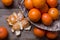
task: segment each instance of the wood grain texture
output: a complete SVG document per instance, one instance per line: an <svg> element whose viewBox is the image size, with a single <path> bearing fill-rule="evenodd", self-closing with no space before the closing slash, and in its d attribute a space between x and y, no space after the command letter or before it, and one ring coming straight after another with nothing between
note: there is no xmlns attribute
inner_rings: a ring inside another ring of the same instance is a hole
<svg viewBox="0 0 60 40"><path fill-rule="evenodd" d="M6 17L11 14L13 13L11 12L15 12L13 11L17 12L21 9L18 9L18 4L19 6L18 1L20 0L14 0L14 2L12 6L11 5L11 9L10 7L8 8L3 5L1 1L1 0L0 1L0 26L2 26L6 27L9 33L9 36L4 40L49 40L49 39L45 37L41 38L38 38L35 36L34 35L32 31L32 30L34 26L32 24L32 28L31 31L22 31L22 32L21 36L17 37L16 36L16 35L11 32L11 28L8 24L6 20ZM57 7L60 11L60 0L58 0L58 7ZM60 40L60 34L59 32L59 37L56 39L53 40Z"/></svg>
<svg viewBox="0 0 60 40"><path fill-rule="evenodd" d="M7 9L0 9L0 26L2 26L6 27L9 33L9 35L7 39L8 40L24 40L29 39L30 40L35 39L35 37L31 31L22 31L21 36L17 37L16 36L16 35L11 32L11 28L8 24L6 20L7 16L11 14L13 13L11 12L15 12L13 11L18 12L20 10L18 9L9 9L11 10Z"/></svg>
<svg viewBox="0 0 60 40"><path fill-rule="evenodd" d="M33 31L32 31L34 26L32 24L32 28L31 31L22 31L21 36L17 37L14 33L11 32L11 28L8 24L6 20L7 16L11 14L13 13L11 12L15 12L14 11L18 13L19 10L20 12L20 9L0 9L0 26L2 26L6 27L9 33L9 36L4 40L49 40L45 37L41 38L37 38L33 33ZM60 38L60 36L56 39L54 40L59 40Z"/></svg>

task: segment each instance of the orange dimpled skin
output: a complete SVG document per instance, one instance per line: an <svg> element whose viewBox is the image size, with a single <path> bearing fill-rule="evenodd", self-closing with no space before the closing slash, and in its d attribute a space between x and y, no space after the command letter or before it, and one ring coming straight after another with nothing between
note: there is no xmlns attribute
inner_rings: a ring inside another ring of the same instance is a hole
<svg viewBox="0 0 60 40"><path fill-rule="evenodd" d="M2 3L6 6L10 6L13 2L13 0L2 0Z"/></svg>
<svg viewBox="0 0 60 40"><path fill-rule="evenodd" d="M35 27L33 30L34 35L38 37L44 37L45 33L45 31Z"/></svg>
<svg viewBox="0 0 60 40"><path fill-rule="evenodd" d="M32 9L33 7L32 0L24 0L24 4L27 9Z"/></svg>
<svg viewBox="0 0 60 40"><path fill-rule="evenodd" d="M1 26L0 27L0 39L4 39L8 36L8 32L6 28Z"/></svg>
<svg viewBox="0 0 60 40"><path fill-rule="evenodd" d="M42 18L43 25L44 24L48 26L51 25L52 21L52 18L50 17L51 16L46 13L43 13Z"/></svg>
<svg viewBox="0 0 60 40"><path fill-rule="evenodd" d="M49 9L48 5L46 3L45 6L42 8L40 8L41 13L47 13Z"/></svg>
<svg viewBox="0 0 60 40"><path fill-rule="evenodd" d="M47 32L47 37L50 39L55 39L58 35L58 33L56 32Z"/></svg>
<svg viewBox="0 0 60 40"><path fill-rule="evenodd" d="M28 18L29 17L31 21L36 22L40 20L41 16L41 14L39 10L35 8L34 8L30 10L28 14Z"/></svg>
<svg viewBox="0 0 60 40"><path fill-rule="evenodd" d="M58 19L59 15L59 13L58 9L54 8L50 8L48 12L48 13L52 18L54 20Z"/></svg>
<svg viewBox="0 0 60 40"><path fill-rule="evenodd" d="M48 5L51 7L56 7L58 2L58 0L47 0Z"/></svg>
<svg viewBox="0 0 60 40"><path fill-rule="evenodd" d="M35 8L40 8L44 6L45 4L45 0L32 0L33 4Z"/></svg>

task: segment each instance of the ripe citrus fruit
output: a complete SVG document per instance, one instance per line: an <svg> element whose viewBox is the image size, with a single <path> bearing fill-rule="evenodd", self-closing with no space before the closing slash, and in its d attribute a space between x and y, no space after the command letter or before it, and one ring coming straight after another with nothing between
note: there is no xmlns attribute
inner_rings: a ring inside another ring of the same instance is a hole
<svg viewBox="0 0 60 40"><path fill-rule="evenodd" d="M41 13L47 13L49 9L48 5L46 3L45 6L42 8L40 8Z"/></svg>
<svg viewBox="0 0 60 40"><path fill-rule="evenodd" d="M32 9L33 7L32 0L24 0L24 4L27 9Z"/></svg>
<svg viewBox="0 0 60 40"><path fill-rule="evenodd" d="M44 37L45 33L45 31L35 27L33 30L34 35L38 37Z"/></svg>
<svg viewBox="0 0 60 40"><path fill-rule="evenodd" d="M2 3L6 6L10 6L13 2L13 0L2 0Z"/></svg>
<svg viewBox="0 0 60 40"><path fill-rule="evenodd" d="M58 19L59 13L58 9L54 8L50 8L48 12L49 14L52 18L54 20Z"/></svg>
<svg viewBox="0 0 60 40"><path fill-rule="evenodd" d="M48 5L51 7L56 7L58 2L57 1L59 0L47 0Z"/></svg>
<svg viewBox="0 0 60 40"><path fill-rule="evenodd" d="M47 26L51 25L52 21L52 19L50 15L46 13L43 13L42 16L42 20L43 24L47 25Z"/></svg>
<svg viewBox="0 0 60 40"><path fill-rule="evenodd" d="M58 35L58 33L56 32L47 32L47 37L50 39L55 39Z"/></svg>
<svg viewBox="0 0 60 40"><path fill-rule="evenodd" d="M36 22L40 20L41 16L41 14L39 10L35 8L31 9L28 13L28 17L29 17L31 21Z"/></svg>
<svg viewBox="0 0 60 40"><path fill-rule="evenodd" d="M43 7L45 4L45 0L32 0L34 7L39 8Z"/></svg>
<svg viewBox="0 0 60 40"><path fill-rule="evenodd" d="M0 27L0 39L4 39L8 36L8 32L6 28L4 27Z"/></svg>

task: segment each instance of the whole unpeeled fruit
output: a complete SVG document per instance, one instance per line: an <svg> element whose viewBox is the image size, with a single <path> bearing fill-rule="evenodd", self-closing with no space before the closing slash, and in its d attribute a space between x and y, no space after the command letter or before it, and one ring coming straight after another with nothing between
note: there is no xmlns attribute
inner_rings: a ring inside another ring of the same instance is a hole
<svg viewBox="0 0 60 40"><path fill-rule="evenodd" d="M24 0L24 4L27 9L32 9L33 7L33 5L32 0Z"/></svg>
<svg viewBox="0 0 60 40"><path fill-rule="evenodd" d="M49 6L54 8L55 7L57 6L58 2L58 0L47 0L47 2Z"/></svg>
<svg viewBox="0 0 60 40"><path fill-rule="evenodd" d="M55 39L58 35L58 33L56 32L47 32L47 37L50 39Z"/></svg>
<svg viewBox="0 0 60 40"><path fill-rule="evenodd" d="M38 8L42 8L45 4L45 0L32 0L34 7Z"/></svg>
<svg viewBox="0 0 60 40"><path fill-rule="evenodd" d="M51 25L52 21L52 19L50 15L46 13L43 13L42 16L42 20L43 24L47 25L47 26Z"/></svg>
<svg viewBox="0 0 60 40"><path fill-rule="evenodd" d="M54 8L50 8L48 12L48 13L52 18L54 20L58 19L59 15L59 13L58 9Z"/></svg>
<svg viewBox="0 0 60 40"><path fill-rule="evenodd" d="M0 39L3 39L7 37L8 33L7 29L4 27L0 27Z"/></svg>
<svg viewBox="0 0 60 40"><path fill-rule="evenodd" d="M41 16L41 14L39 10L35 8L31 9L28 13L28 16L31 21L36 22L40 20Z"/></svg>
<svg viewBox="0 0 60 40"><path fill-rule="evenodd" d="M2 3L6 6L10 6L13 2L13 0L2 0Z"/></svg>
<svg viewBox="0 0 60 40"><path fill-rule="evenodd" d="M41 29L35 27L33 30L34 35L38 37L44 37L45 33L45 31Z"/></svg>

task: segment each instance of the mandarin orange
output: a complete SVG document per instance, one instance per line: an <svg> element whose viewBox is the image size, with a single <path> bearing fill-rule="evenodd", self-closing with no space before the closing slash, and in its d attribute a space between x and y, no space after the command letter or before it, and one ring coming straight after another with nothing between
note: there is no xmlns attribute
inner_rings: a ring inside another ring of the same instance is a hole
<svg viewBox="0 0 60 40"><path fill-rule="evenodd" d="M47 26L51 25L52 21L52 19L50 15L46 13L43 13L42 16L42 20L43 24L47 25Z"/></svg>
<svg viewBox="0 0 60 40"><path fill-rule="evenodd" d="M35 8L31 9L28 13L28 17L29 17L31 21L36 22L40 20L41 16L41 14L39 10Z"/></svg>
<svg viewBox="0 0 60 40"><path fill-rule="evenodd" d="M28 9L32 9L33 7L32 0L25 0L24 3L25 7Z"/></svg>
<svg viewBox="0 0 60 40"><path fill-rule="evenodd" d="M58 9L56 8L50 8L48 12L48 13L52 18L54 20L58 19L59 13Z"/></svg>
<svg viewBox="0 0 60 40"><path fill-rule="evenodd" d="M45 33L45 31L41 29L35 27L33 30L34 35L38 37L44 37Z"/></svg>

